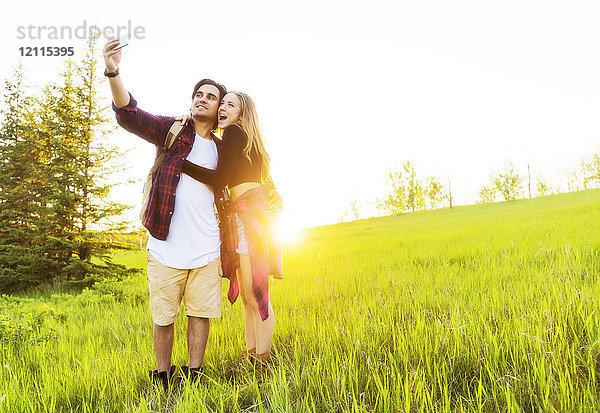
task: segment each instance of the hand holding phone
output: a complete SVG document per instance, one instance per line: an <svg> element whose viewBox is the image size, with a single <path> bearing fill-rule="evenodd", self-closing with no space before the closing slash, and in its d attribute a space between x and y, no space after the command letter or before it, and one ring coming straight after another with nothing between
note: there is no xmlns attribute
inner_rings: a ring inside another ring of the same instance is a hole
<svg viewBox="0 0 600 413"><path fill-rule="evenodd" d="M123 36L119 39L115 38L108 41L103 50L103 55L105 62L105 66L108 72L113 72L118 69L120 63L121 57L121 49L127 45L128 43L129 36Z"/></svg>
<svg viewBox="0 0 600 413"><path fill-rule="evenodd" d="M128 45L129 37L129 35L124 35L118 38L119 42L116 46L111 49L111 50L115 51L120 49Z"/></svg>

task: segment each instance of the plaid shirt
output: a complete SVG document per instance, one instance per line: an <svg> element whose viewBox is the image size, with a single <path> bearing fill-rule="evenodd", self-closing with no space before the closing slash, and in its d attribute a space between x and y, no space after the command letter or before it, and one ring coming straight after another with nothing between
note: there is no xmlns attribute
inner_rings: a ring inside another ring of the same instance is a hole
<svg viewBox="0 0 600 413"><path fill-rule="evenodd" d="M175 205L175 192L179 181L183 163L191 151L195 138L195 129L191 121L184 129L181 134L168 151L160 168L154 175L147 208L145 226L153 237L160 240L166 240ZM117 108L112 104L118 124L128 131L157 146L157 158L166 138L168 132L175 119L174 117L156 116L137 108L137 101L130 95L130 102L125 107ZM220 141L215 135L210 134L217 145L218 152L220 150Z"/></svg>
<svg viewBox="0 0 600 413"><path fill-rule="evenodd" d="M240 217L248 245L252 277L252 291L256 299L260 316L263 321L269 317L269 292L268 288L269 274L278 279L283 279L281 240L276 229L276 215L269 209L268 204L267 190L263 185L247 191L235 200L228 209L225 219L225 229L222 234L221 262L224 275L231 280L227 296L231 304L235 302L239 294L239 283L235 272L239 267L239 256L235 250L238 244L236 214Z"/></svg>

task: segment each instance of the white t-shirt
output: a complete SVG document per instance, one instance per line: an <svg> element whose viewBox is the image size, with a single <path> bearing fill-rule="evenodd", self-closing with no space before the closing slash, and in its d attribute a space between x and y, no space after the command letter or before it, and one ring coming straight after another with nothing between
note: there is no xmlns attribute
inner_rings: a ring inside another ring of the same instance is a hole
<svg viewBox="0 0 600 413"><path fill-rule="evenodd" d="M182 173L176 189L174 210L167 237L165 241L159 240L150 235L147 246L153 257L165 266L180 269L190 269L202 267L216 259L220 256L220 236L218 224L214 209L214 197L212 188L194 179L186 174ZM212 139L205 139L196 134L193 146L187 158L191 162L209 169L216 169L218 156L216 145Z"/></svg>

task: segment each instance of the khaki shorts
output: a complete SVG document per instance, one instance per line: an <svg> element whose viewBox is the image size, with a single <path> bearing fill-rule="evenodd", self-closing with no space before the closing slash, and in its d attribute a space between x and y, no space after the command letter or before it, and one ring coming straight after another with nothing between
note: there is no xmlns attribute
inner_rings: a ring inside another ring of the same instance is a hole
<svg viewBox="0 0 600 413"><path fill-rule="evenodd" d="M165 266L155 259L148 250L147 256L148 266L148 277L150 296L150 306L153 323L162 326L171 325L179 315L181 302L183 298L186 315L195 317L208 318L217 318L221 316L221 268L220 257L203 267L188 270L177 269Z"/></svg>

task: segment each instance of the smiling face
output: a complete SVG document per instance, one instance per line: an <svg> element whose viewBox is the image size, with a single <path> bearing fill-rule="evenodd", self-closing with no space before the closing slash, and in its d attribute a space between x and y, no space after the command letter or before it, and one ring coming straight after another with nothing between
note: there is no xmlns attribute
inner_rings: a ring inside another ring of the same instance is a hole
<svg viewBox="0 0 600 413"><path fill-rule="evenodd" d="M193 118L200 120L216 120L219 107L219 97L220 95L219 90L216 86L209 84L204 84L197 89L192 101L191 114Z"/></svg>
<svg viewBox="0 0 600 413"><path fill-rule="evenodd" d="M236 122L240 119L242 106L240 98L234 93L227 93L224 97L219 108L218 115L219 113L219 120L218 125L220 129L224 129L229 125Z"/></svg>

